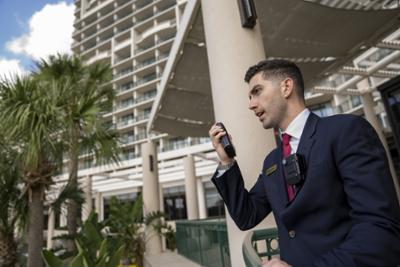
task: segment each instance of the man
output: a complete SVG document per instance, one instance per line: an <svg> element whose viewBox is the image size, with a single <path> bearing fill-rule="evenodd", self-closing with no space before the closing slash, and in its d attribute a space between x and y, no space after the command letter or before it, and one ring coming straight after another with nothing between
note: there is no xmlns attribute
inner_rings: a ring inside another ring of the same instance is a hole
<svg viewBox="0 0 400 267"><path fill-rule="evenodd" d="M250 229L258 224L272 211L278 228L280 251L280 258L267 262L262 266L293 266L297 267L324 266L350 266L397 267L400 263L400 211L388 165L385 151L374 130L366 120L352 115L337 115L320 119L305 107L303 78L299 69L294 63L284 60L271 60L261 62L249 68L244 79L249 85L249 109L254 112L265 129L279 128L282 135L282 144L265 157L262 170L256 183L249 192L245 188L238 164L226 154L219 140L226 133L216 124L210 129L209 134L220 161L218 168L212 179L224 201L231 216L241 230ZM294 159L294 154L305 162L304 167L294 173L289 171L290 159Z"/></svg>

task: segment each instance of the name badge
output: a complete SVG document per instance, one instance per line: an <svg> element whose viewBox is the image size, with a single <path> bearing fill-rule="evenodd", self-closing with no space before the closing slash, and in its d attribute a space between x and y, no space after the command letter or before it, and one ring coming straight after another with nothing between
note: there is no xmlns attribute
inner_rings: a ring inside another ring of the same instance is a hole
<svg viewBox="0 0 400 267"><path fill-rule="evenodd" d="M277 164L275 164L273 165L267 169L265 173L266 173L267 176L271 175L273 173L277 170Z"/></svg>

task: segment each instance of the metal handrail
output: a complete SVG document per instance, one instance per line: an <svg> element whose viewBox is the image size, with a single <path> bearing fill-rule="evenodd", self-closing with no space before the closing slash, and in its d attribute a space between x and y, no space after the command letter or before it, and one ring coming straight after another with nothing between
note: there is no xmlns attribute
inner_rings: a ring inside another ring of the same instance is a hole
<svg viewBox="0 0 400 267"><path fill-rule="evenodd" d="M265 229L250 231L246 236L243 242L242 247L242 251L245 262L247 267L261 267L262 263L261 258L266 256L269 260L273 255L279 255L279 247L273 249L272 242L278 242L278 233L276 227L271 229ZM257 241L262 241L260 240L264 240L266 244L266 252L258 252Z"/></svg>

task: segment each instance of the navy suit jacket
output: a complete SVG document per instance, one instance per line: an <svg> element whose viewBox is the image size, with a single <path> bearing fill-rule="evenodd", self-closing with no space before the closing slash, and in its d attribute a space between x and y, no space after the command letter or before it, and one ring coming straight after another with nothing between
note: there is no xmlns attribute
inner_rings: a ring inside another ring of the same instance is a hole
<svg viewBox="0 0 400 267"><path fill-rule="evenodd" d="M311 113L306 123L297 152L305 157L307 166L305 180L292 202L288 202L282 167L282 153L281 148L274 149L265 159L262 170L257 181L250 191L245 190L241 173L237 163L217 179L216 172L212 179L224 201L231 216L241 230L250 229L258 224L272 211L278 228L281 259L296 267L325 266L334 266L349 267L353 266L396 267L400 265L400 211L384 149L376 133L370 124L360 117L349 115L338 115L322 118ZM273 172L275 164L277 168Z"/></svg>

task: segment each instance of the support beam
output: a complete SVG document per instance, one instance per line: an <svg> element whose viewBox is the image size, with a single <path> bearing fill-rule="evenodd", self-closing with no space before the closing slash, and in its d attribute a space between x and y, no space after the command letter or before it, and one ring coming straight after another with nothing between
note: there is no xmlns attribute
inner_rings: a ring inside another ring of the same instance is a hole
<svg viewBox="0 0 400 267"><path fill-rule="evenodd" d="M82 206L82 221L86 221L88 218L93 208L92 199L92 177L88 175L89 176L86 176L84 181L83 188L85 200L85 202Z"/></svg>
<svg viewBox="0 0 400 267"><path fill-rule="evenodd" d="M154 143L150 141L142 144L141 148L143 161L143 196L144 214L145 216L152 212L159 211L160 209L160 201L158 169L158 163L157 156L156 147ZM160 235L154 233L154 229L146 228L146 235L148 239L146 243L146 247L145 252L147 255L158 254L162 252L162 240Z"/></svg>
<svg viewBox="0 0 400 267"><path fill-rule="evenodd" d="M197 219L199 218L199 214L197 194L197 187L195 169L194 157L191 155L187 155L183 160L184 165L185 181L185 186L186 204L188 219L191 220Z"/></svg>
<svg viewBox="0 0 400 267"><path fill-rule="evenodd" d="M363 108L365 116L369 123L373 126L379 137L385 149L392 177L395 187L398 198L400 202L400 189L395 169L393 163L388 144L376 115L375 110L375 105L373 99L372 93L368 92L361 96L363 104ZM364 87L365 88L369 88L369 84L367 78L357 84L358 89L362 91Z"/></svg>
<svg viewBox="0 0 400 267"><path fill-rule="evenodd" d="M48 220L47 237L47 250L51 250L53 247L53 241L55 226L55 214L52 208L49 208L48 213Z"/></svg>
<svg viewBox="0 0 400 267"><path fill-rule="evenodd" d="M216 121L222 121L233 138L233 142L236 148L238 162L245 180L245 186L249 188L254 185L261 169L265 155L275 148L275 142L272 130L264 130L254 115L248 109L248 86L244 81L244 76L247 69L261 60L265 59L264 47L260 30L259 23L251 30L242 28L240 19L239 8L236 1L228 0L201 0L208 59L215 117ZM241 249L246 232L240 231L227 214L227 223L229 243L232 267L240 267L245 266ZM271 215L268 220L261 223L258 228L276 227Z"/></svg>

